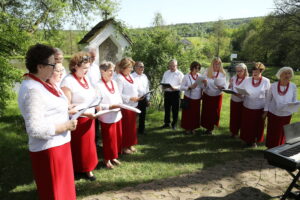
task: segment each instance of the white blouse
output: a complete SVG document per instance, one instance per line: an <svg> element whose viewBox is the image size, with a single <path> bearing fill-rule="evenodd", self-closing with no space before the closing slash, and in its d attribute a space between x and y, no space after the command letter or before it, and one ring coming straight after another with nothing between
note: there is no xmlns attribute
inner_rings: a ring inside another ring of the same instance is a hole
<svg viewBox="0 0 300 200"><path fill-rule="evenodd" d="M225 89L226 87L226 76L222 73L220 71L217 78L208 78L207 75L207 71L204 75L206 76L207 81L207 85L204 90L205 93L210 96L217 96L221 95L222 91L223 90L218 89L218 88L215 84L216 80L215 79L221 80L222 84L220 86L224 87ZM214 76L218 75L217 74L217 72L214 72Z"/></svg>
<svg viewBox="0 0 300 200"><path fill-rule="evenodd" d="M237 92L236 87L243 87L241 86L245 83L245 79L248 77L244 77L246 78L238 85L236 83L237 77L236 75L231 78L232 83L232 87L231 89L236 92ZM244 100L244 96L240 96L234 95L232 93L231 97L231 100L235 102L242 102ZM241 79L237 80L240 81L241 81Z"/></svg>
<svg viewBox="0 0 300 200"><path fill-rule="evenodd" d="M169 70L168 69L165 73L164 71L163 77L161 83L169 83L174 89L179 91L180 89L180 85L181 87L182 80L184 76L182 72L178 70L177 70L173 72ZM169 88L167 88L163 90L166 91L175 91Z"/></svg>
<svg viewBox="0 0 300 200"><path fill-rule="evenodd" d="M109 83L107 83L109 88L112 88L111 82L113 85L115 93L111 93L106 87L103 81L102 80L98 82L96 86L96 92L102 100L100 105L103 110L108 110L110 105L118 104L122 104L122 99L118 89L117 83L113 80ZM119 112L112 112L101 115L97 118L102 122L107 123L114 123L119 121L122 117L121 111L117 111Z"/></svg>
<svg viewBox="0 0 300 200"><path fill-rule="evenodd" d="M251 94L249 95L245 95L243 104L246 108L251 109L260 109L264 108L266 102L266 98L268 91L270 88L270 80L264 77L262 77L262 80L259 86L255 87L252 84L252 77L248 77L244 82L245 82L240 88L246 89L247 92ZM256 83L260 80L255 80L254 84L255 83Z"/></svg>
<svg viewBox="0 0 300 200"><path fill-rule="evenodd" d="M198 84L196 88L188 90L188 87L195 83L195 81L190 73L189 73L185 75L182 81L180 89L182 91L184 91L184 95L192 99L200 99L201 97L201 91L202 89L200 85ZM198 77L200 76L199 72L198 74L197 73Z"/></svg>
<svg viewBox="0 0 300 200"><path fill-rule="evenodd" d="M101 77L100 69L98 65L94 62L90 65L90 68L89 68L86 76L88 77L90 82L95 89L96 84L100 81Z"/></svg>
<svg viewBox="0 0 300 200"><path fill-rule="evenodd" d="M62 145L70 141L70 132L68 131L64 132L60 134L55 134L55 126L66 122L69 120L68 109L68 102L66 97L61 90L59 91L63 94L59 97L58 97L49 92L42 84L36 81L32 80L24 80L21 85L18 96L18 103L23 117L25 121L26 131L29 137L29 151L33 152L37 152L45 150L54 147Z"/></svg>
<svg viewBox="0 0 300 200"><path fill-rule="evenodd" d="M117 75L117 79L116 80L118 87L120 93L124 104L134 107L137 107L138 103L139 102L134 102L129 99L132 97L138 97L138 86L134 78L130 75L127 76L130 76L132 78L133 82L134 83L131 83L124 78L124 77L121 73Z"/></svg>
<svg viewBox="0 0 300 200"><path fill-rule="evenodd" d="M96 96L96 93L94 88L91 84L88 78L86 76L85 78L89 86L89 88L87 89L83 88L80 84L75 78L72 74L68 74L64 79L61 84L61 87L65 87L70 89L72 94L71 100L71 104L77 105L84 104L88 105ZM95 113L95 108L91 108L84 111L87 113Z"/></svg>
<svg viewBox="0 0 300 200"><path fill-rule="evenodd" d="M146 75L144 74L142 74L140 75L135 72L131 74L138 86L138 96L140 97L144 95L148 92L149 92L149 81ZM151 99L150 98L150 95L147 95L147 100Z"/></svg>
<svg viewBox="0 0 300 200"><path fill-rule="evenodd" d="M271 87L269 91L268 92L266 102L264 109L264 111L268 111L278 116L288 116L292 114L292 112L284 111L282 111L283 106L288 103L297 101L297 88L295 84L290 82L289 88L286 94L282 96L278 94L278 88L277 90L278 84L278 82L275 82L271 84ZM286 86L280 86L282 92L283 91L286 89Z"/></svg>

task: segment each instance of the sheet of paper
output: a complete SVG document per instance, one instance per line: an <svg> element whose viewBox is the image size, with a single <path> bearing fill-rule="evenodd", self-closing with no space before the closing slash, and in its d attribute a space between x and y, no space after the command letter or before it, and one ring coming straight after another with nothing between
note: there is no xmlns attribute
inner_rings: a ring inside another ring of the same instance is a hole
<svg viewBox="0 0 300 200"><path fill-rule="evenodd" d="M284 105L281 110L284 111L293 113L298 112L300 105L300 101L295 101L297 102L291 102Z"/></svg>
<svg viewBox="0 0 300 200"><path fill-rule="evenodd" d="M98 97L94 97L96 98L92 99L89 103L85 104L81 104L79 105L83 107L83 108L78 112L73 115L72 114L71 120L75 120L81 115L88 109L93 105L97 104L98 105L102 100L101 98L100 101ZM77 109L76 106L75 109ZM82 106L86 106L84 107Z"/></svg>
<svg viewBox="0 0 300 200"><path fill-rule="evenodd" d="M140 113L142 112L138 109L131 106L130 106L123 104L119 104L119 105L121 108L136 112L136 113Z"/></svg>
<svg viewBox="0 0 300 200"><path fill-rule="evenodd" d="M106 110L102 110L98 111L95 115L97 117L107 113L116 112L120 111L120 108L115 108L117 109Z"/></svg>
<svg viewBox="0 0 300 200"><path fill-rule="evenodd" d="M242 88L235 87L235 89L236 89L238 94L245 95L250 95L247 91L246 89L242 89Z"/></svg>
<svg viewBox="0 0 300 200"><path fill-rule="evenodd" d="M201 76L198 76L198 77L195 81L199 86L203 85L203 82L201 81L206 80L206 77L199 75Z"/></svg>

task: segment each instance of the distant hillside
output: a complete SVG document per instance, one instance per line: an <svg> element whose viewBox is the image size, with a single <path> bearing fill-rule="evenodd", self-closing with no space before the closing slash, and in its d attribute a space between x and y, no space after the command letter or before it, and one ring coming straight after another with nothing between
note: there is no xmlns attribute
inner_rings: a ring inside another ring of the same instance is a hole
<svg viewBox="0 0 300 200"><path fill-rule="evenodd" d="M212 32L212 28L215 21L209 21L211 22L191 23L185 23L170 25L164 26L174 29L176 29L178 34L183 37L198 37L203 35L204 34ZM227 27L231 29L237 28L242 25L246 24L250 22L254 19L262 18L264 17L250 17L248 18L240 18L236 19L222 20ZM150 29L152 28L141 28L137 29L134 30L141 30Z"/></svg>

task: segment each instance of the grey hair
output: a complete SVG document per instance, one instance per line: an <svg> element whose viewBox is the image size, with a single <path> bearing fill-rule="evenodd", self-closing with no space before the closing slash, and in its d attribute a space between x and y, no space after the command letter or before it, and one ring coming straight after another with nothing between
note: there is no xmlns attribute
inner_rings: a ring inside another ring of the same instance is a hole
<svg viewBox="0 0 300 200"><path fill-rule="evenodd" d="M57 48L53 48L55 53L55 54L59 54L63 55L63 51L61 49Z"/></svg>
<svg viewBox="0 0 300 200"><path fill-rule="evenodd" d="M96 52L96 48L89 46L88 46L84 48L84 51L89 53L92 52Z"/></svg>
<svg viewBox="0 0 300 200"><path fill-rule="evenodd" d="M294 72L292 68L287 66L280 68L276 74L276 76L279 80L281 75L284 71L290 71L292 75L293 78L294 76Z"/></svg>
<svg viewBox="0 0 300 200"><path fill-rule="evenodd" d="M245 63L239 63L234 67L237 68L239 67L245 70L245 77L248 77L249 75L247 67Z"/></svg>
<svg viewBox="0 0 300 200"><path fill-rule="evenodd" d="M105 61L101 63L99 67L101 71L102 70L105 71L111 68L114 68L115 66L112 62L108 61L107 62Z"/></svg>
<svg viewBox="0 0 300 200"><path fill-rule="evenodd" d="M171 59L168 64L170 64L172 62L176 64L177 66L178 63L176 59Z"/></svg>
<svg viewBox="0 0 300 200"><path fill-rule="evenodd" d="M140 65L144 65L144 63L140 61L136 61L134 67L139 67Z"/></svg>

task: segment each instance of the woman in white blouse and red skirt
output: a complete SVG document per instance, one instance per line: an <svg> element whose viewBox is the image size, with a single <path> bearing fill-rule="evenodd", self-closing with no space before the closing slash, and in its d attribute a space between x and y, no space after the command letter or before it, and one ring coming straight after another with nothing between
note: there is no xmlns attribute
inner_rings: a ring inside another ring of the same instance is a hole
<svg viewBox="0 0 300 200"><path fill-rule="evenodd" d="M262 76L263 71L265 70L265 66L261 62L257 62L252 70L252 77L247 78L244 82L242 88L246 90L250 95L245 95L243 103L242 121L241 126L240 138L250 147L256 147L257 145L256 143L264 142L264 125L265 121L263 118L263 112L266 101L266 97L270 86L270 80Z"/></svg>
<svg viewBox="0 0 300 200"><path fill-rule="evenodd" d="M102 139L104 159L105 166L109 169L114 168L114 164L117 165L121 164L117 159L119 154L122 150L122 117L121 111L116 111L101 115L97 118L100 120L101 128ZM112 80L115 67L113 63L109 62L105 62L100 64L101 79L96 85L96 89L97 95L99 95L102 100L100 105L103 110L114 109L119 108L121 103L122 103L122 99L118 89L117 83L113 80Z"/></svg>
<svg viewBox="0 0 300 200"><path fill-rule="evenodd" d="M237 137L239 133L241 125L242 112L243 104L243 96L239 94L233 94L231 95L230 108L230 122L229 126L232 138L233 137ZM236 87L241 87L244 82L244 81L248 76L248 72L247 67L244 63L240 63L235 67L236 75L231 78L229 88L236 92Z"/></svg>
<svg viewBox="0 0 300 200"><path fill-rule="evenodd" d="M35 182L36 182L39 198L43 200L51 199L64 200L64 199L75 200L76 196L72 160L70 144L70 130L75 130L77 122L77 120L69 120L68 109L68 102L66 97L60 89L54 87L46 82L50 78L53 73L55 64L54 55L54 49L46 45L38 44L30 47L26 55L26 67L30 73L25 75L25 79L22 83L19 91L18 100L20 110L25 121L26 129L29 139L29 148Z"/></svg>
<svg viewBox="0 0 300 200"><path fill-rule="evenodd" d="M95 108L90 108L83 113L83 115L78 118L78 125L76 130L71 132L71 144L73 160L74 171L77 173L86 173L86 178L92 181L96 179L92 172L96 168L98 161L97 152L95 142L95 118L94 114L95 112ZM78 105L82 104L86 105L90 103L96 96L95 90L90 83L86 75L90 65L90 58L88 53L84 52L79 52L74 55L71 59L69 65L70 74L69 74L62 80L61 87L68 99L70 104Z"/></svg>
<svg viewBox="0 0 300 200"><path fill-rule="evenodd" d="M223 68L221 58L217 57L212 60L211 66L207 69L207 70L205 74L207 79L206 88L205 86L202 98L201 122L201 126L205 128L206 130L204 134L212 134L215 125L219 126L220 115L222 104L222 91L221 89L226 87L226 74Z"/></svg>
<svg viewBox="0 0 300 200"><path fill-rule="evenodd" d="M119 90L124 104L133 107L137 107L139 99L138 95L138 87L133 78L130 74L133 69L135 62L130 58L124 58L118 63L118 67L119 73L116 80ZM122 143L123 153L128 154L135 152L136 150L134 146L138 143L136 125L136 112L125 109L121 109L123 118L122 119Z"/></svg>
<svg viewBox="0 0 300 200"><path fill-rule="evenodd" d="M281 145L285 143L285 137L284 133L283 126L289 124L292 116L293 111L286 108L286 103L297 102L297 88L294 83L290 82L294 74L292 67L283 67L277 72L276 77L280 80L271 84L271 87L268 93L266 103L264 108L265 114L264 112L264 117L268 117L267 131L266 142L266 147L271 148Z"/></svg>
<svg viewBox="0 0 300 200"><path fill-rule="evenodd" d="M185 75L181 84L180 90L185 92L184 93L184 99L187 99L189 103L188 108L182 109L181 127L186 130L186 134L193 134L195 130L196 129L200 127L200 101L202 94L202 92L201 85L197 84L196 80L201 75L198 73L201 68L201 64L195 61L191 63L190 68L190 73L189 73Z"/></svg>

